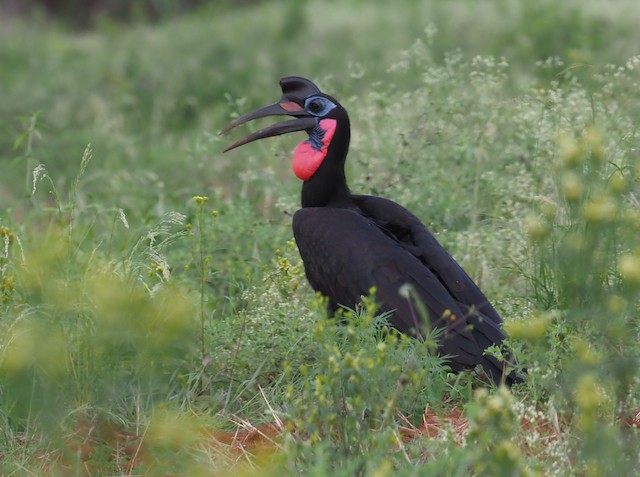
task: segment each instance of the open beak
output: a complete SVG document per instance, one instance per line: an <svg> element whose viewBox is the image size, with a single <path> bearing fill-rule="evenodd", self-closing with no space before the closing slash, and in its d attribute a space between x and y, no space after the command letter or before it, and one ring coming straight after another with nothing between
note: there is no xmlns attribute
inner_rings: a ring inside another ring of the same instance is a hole
<svg viewBox="0 0 640 477"><path fill-rule="evenodd" d="M251 134L233 143L223 151L226 152L243 145L260 139L284 134L296 131L309 130L314 128L317 124L317 119L308 113L296 103L291 101L283 101L278 103L265 107L236 119L219 132L220 136L221 135L240 125L255 119L263 117L279 115L286 115L293 116L296 118L285 121L266 127Z"/></svg>

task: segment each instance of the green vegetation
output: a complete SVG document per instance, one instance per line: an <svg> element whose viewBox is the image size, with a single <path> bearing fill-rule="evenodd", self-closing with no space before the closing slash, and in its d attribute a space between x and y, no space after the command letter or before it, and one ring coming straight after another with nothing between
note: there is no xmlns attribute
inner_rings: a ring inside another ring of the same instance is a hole
<svg viewBox="0 0 640 477"><path fill-rule="evenodd" d="M640 86L640 8L635 1L409 1L402 4L345 0L260 2L239 8L210 6L154 26L99 21L96 30L73 33L48 20L0 20L0 283L0 474L5 475L479 475L638 475L640 414L640 245ZM216 134L231 118L279 98L278 77L289 73L307 76L340 99L351 115L353 137L348 170L352 190L386 196L408 207L429 225L505 316L513 347L529 377L517 390L487 389L473 372L453 376L428 344L389 335L369 302L348 314L347 326L324 319L323 301L310 290L290 231L290 215L298 208L299 183L289 171L289 156L297 138L271 139L222 156L225 141Z"/></svg>

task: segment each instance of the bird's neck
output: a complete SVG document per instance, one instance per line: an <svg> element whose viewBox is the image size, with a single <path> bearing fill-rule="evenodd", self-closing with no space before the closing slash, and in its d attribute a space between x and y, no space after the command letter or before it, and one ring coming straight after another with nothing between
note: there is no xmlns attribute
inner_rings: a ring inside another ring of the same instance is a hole
<svg viewBox="0 0 640 477"><path fill-rule="evenodd" d="M338 128L337 129L321 165L311 177L303 182L301 197L301 207L328 207L351 208L355 206L345 176L344 166L348 150L350 138L349 128Z"/></svg>
<svg viewBox="0 0 640 477"><path fill-rule="evenodd" d="M349 208L353 206L353 202L351 198L351 194L346 181L344 170L326 172L330 169L321 167L312 178L304 182L302 187L301 202L302 207L332 207Z"/></svg>

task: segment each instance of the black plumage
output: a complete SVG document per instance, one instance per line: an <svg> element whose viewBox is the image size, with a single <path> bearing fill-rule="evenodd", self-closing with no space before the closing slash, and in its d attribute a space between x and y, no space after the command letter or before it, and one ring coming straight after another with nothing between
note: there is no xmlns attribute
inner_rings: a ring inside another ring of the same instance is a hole
<svg viewBox="0 0 640 477"><path fill-rule="evenodd" d="M344 169L350 138L349 118L345 109L332 97L323 93L311 81L298 77L286 77L281 80L283 96L279 102L238 119L225 128L223 132L255 118L274 115L289 115L297 118L267 127L233 144L228 150L258 139L300 130L306 131L310 137L298 146L294 155L294 171L303 181L301 198L302 206L293 217L294 236L311 286L329 299L329 309L336 310L341 306L354 308L373 286L382 312L392 312L388 321L399 331L418 337L424 336L425 327L443 328L439 343L439 351L450 357L450 366L457 371L481 365L495 383L511 384L520 380L513 372L505 372L505 363L483 352L489 346L502 344L504 337L501 317L472 279L446 251L415 215L393 201L378 197L352 194L347 185ZM429 323L424 323L417 304L403 292L403 287L410 287L412 297L417 297L428 311Z"/></svg>

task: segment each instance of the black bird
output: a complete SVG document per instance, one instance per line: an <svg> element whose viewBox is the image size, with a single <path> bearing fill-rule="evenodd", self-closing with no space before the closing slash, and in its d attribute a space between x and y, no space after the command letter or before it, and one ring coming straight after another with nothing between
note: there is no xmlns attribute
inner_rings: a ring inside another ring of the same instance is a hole
<svg viewBox="0 0 640 477"><path fill-rule="evenodd" d="M253 133L229 146L225 152L255 140L297 131L306 131L309 137L296 147L293 157L293 171L302 181L301 208L293 216L294 236L311 286L329 299L330 310L335 311L342 305L353 309L373 286L381 312L392 311L389 321L398 331L419 337L424 335L424 324L418 308L410 296L417 296L428 311L430 326L443 328L439 343L439 353L450 356L450 365L455 372L481 365L496 384L504 383L510 385L521 380L512 372L505 372L505 363L483 353L486 348L503 343L504 335L501 329L502 319L477 285L437 241L417 217L403 207L388 199L372 196L351 194L343 171L350 140L350 122L347 112L336 99L324 93L313 83L305 78L290 76L279 80L283 95L279 102L238 118L222 130L221 134L253 119L276 115L288 115L294 118L270 126ZM407 297L406 284L414 291Z"/></svg>

